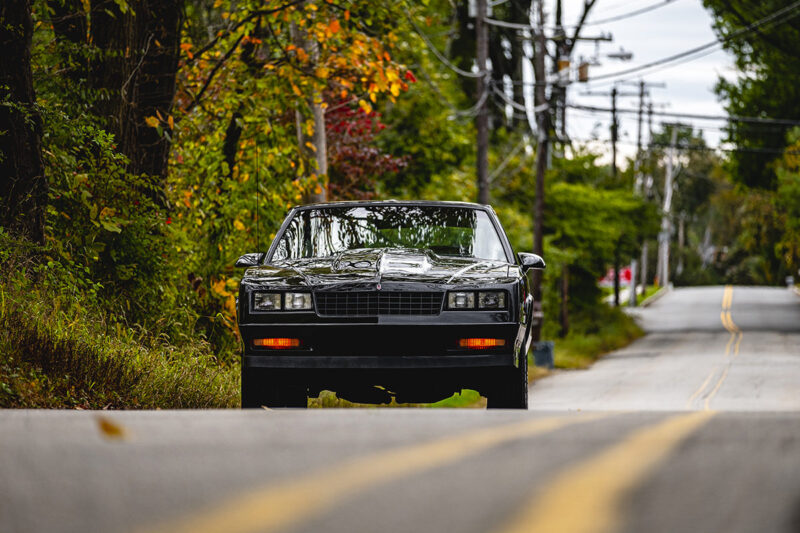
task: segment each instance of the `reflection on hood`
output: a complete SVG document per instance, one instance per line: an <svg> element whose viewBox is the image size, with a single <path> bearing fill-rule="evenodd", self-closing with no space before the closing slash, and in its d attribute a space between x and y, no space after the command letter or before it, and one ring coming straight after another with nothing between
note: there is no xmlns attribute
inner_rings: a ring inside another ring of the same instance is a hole
<svg viewBox="0 0 800 533"><path fill-rule="evenodd" d="M440 256L428 250L401 248L381 248L377 249L357 249L345 251L329 257L277 261L271 264L248 269L245 276L247 282L273 282L296 286L306 286L358 282L409 281L431 283L504 283L517 275L517 267L504 262L470 258Z"/></svg>

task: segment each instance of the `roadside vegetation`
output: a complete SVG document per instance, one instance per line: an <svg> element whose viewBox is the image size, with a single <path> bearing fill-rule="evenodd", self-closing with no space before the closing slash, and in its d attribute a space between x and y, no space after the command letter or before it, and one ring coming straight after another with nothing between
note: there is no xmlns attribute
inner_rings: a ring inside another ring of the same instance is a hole
<svg viewBox="0 0 800 533"><path fill-rule="evenodd" d="M0 242L5 253L0 256L0 365L0 407L105 409L234 407L239 404L238 367L232 360L221 360L206 341L185 339L179 346L164 336L154 336L138 327L127 325L97 303L96 296L98 287L87 280L74 277L75 273L62 270L50 264L45 250L9 238L0 231Z"/></svg>
<svg viewBox="0 0 800 533"><path fill-rule="evenodd" d="M239 340L234 305L240 273L232 267L239 254L266 249L288 207L315 199L411 199L476 200L475 79L455 74L473 69L475 46L467 2L351 1L344 7L324 1L279 2L216 0L161 2L118 0L102 5L74 0L9 1L0 41L9 61L0 60L0 407L148 408L237 406ZM756 142L758 150L720 154L707 148L701 131L682 125L658 125L639 170L653 181L646 194L634 195L634 163L628 159L616 170L601 162L602 154L578 143L558 146L546 176L543 339L556 340L556 366L577 369L642 335L629 316L604 304L597 281L610 267L627 265L649 243L647 290L652 292L668 142L675 127L681 168L673 204L673 280L679 284L732 283L780 283L800 266L800 129L772 128L768 145L757 125L731 125L730 139L744 147ZM526 117L513 113L500 95L487 97L492 130L490 140L491 202L518 251L532 250L536 140ZM796 79L800 70L781 68L788 55L749 32L747 46L725 41L749 81L721 83L719 91L736 115L759 115L764 100L772 117L800 119ZM492 49L507 51L492 58L494 88L506 87L528 60L513 31L490 27ZM529 11L512 2L495 5L493 18L524 25ZM709 0L723 34L734 32L743 22ZM798 49L797 29L783 25L775 37L784 49ZM774 11L775 2L734 2L743 13ZM465 392L437 405L481 405L473 393ZM327 393L311 403L316 406L346 405ZM525 96L517 86L504 96L521 101ZM760 88L782 87L763 99Z"/></svg>

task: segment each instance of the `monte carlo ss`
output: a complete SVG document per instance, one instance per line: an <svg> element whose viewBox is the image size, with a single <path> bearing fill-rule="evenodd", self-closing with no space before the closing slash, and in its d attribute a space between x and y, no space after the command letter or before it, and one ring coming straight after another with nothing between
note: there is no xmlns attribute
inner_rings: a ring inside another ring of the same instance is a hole
<svg viewBox="0 0 800 533"><path fill-rule="evenodd" d="M490 408L527 408L527 353L531 342L532 300L527 272L546 267L538 255L521 253L515 255L492 207L468 203L411 201L363 201L308 205L291 209L267 252L246 254L237 261L237 267L246 267L239 289L238 324L243 343L241 384L243 407L306 407L308 397L315 397L323 390L334 390L340 398L363 403L431 402L443 399L466 388L480 391Z"/></svg>

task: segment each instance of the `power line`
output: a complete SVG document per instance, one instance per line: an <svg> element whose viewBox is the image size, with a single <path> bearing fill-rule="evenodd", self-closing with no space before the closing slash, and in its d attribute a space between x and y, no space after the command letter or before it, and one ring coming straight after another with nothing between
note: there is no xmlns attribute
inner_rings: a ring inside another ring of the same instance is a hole
<svg viewBox="0 0 800 533"><path fill-rule="evenodd" d="M514 23L491 18L489 17L484 17L483 20L488 24L494 26L524 31L531 32L531 35L535 37L537 34L537 29L530 24Z"/></svg>
<svg viewBox="0 0 800 533"><path fill-rule="evenodd" d="M485 71L483 72L472 72L461 69L455 65L441 53L414 21L410 15L407 15L408 20L410 21L416 32L423 40L430 51L434 54L436 58L452 71L461 76L471 78L476 78L487 77L489 73Z"/></svg>
<svg viewBox="0 0 800 533"><path fill-rule="evenodd" d="M652 11L673 3L677 0L664 0L660 2L626 13L594 21L585 22L583 26L592 26L623 20L629 18Z"/></svg>
<svg viewBox="0 0 800 533"><path fill-rule="evenodd" d="M731 153L736 152L778 154L800 154L800 150L787 150L775 147L760 148L756 147L745 147L725 148L718 146L714 147L701 145L677 145L679 150L699 151L708 152L718 152ZM611 144L611 139L581 139L571 138L571 141L584 144L593 143ZM670 147L669 143L650 142L649 147ZM628 146L635 146L636 143L629 141L617 141L621 144Z"/></svg>
<svg viewBox="0 0 800 533"><path fill-rule="evenodd" d="M768 124L793 126L800 125L800 120L779 119L764 117L756 117L732 115L709 115L659 111L653 111L653 116L659 116L675 118L682 118L702 120L723 120L731 122L738 122L758 124ZM567 104L567 107L580 110L601 113L607 113L612 112L610 108L572 104ZM638 114L638 110L632 109L617 109L617 113L634 114Z"/></svg>
<svg viewBox="0 0 800 533"><path fill-rule="evenodd" d="M798 0L747 26L736 31L722 39L709 42L694 48L642 65L623 70L594 77L593 81L620 77L646 70L682 59L705 51L713 47L720 46L725 43L741 36L759 27L769 23L797 9L800 5L800 0ZM784 23L799 15L800 12L796 12L781 19L780 24ZM686 61L697 59L696 57Z"/></svg>
<svg viewBox="0 0 800 533"><path fill-rule="evenodd" d="M684 64L707 56L718 52L722 49L718 47L712 47L710 48L698 53L692 57L687 58L683 61L681 61L671 64L665 64L651 68L647 75L664 70L676 67ZM618 83L633 81L641 76L625 76L625 77L609 79L596 83L595 80L604 78L607 75L602 75L588 81L591 88L600 87L604 87Z"/></svg>

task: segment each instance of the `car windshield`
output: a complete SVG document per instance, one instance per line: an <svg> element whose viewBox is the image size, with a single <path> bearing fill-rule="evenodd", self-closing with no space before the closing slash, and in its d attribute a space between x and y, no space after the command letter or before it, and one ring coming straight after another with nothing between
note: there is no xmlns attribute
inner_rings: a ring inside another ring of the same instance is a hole
<svg viewBox="0 0 800 533"><path fill-rule="evenodd" d="M472 208L451 206L413 206L375 205L371 206L336 206L297 211L286 229L273 255L272 260L327 257L349 250L369 248L401 248L428 249L439 255L502 261L508 260L495 227L486 212Z"/></svg>

